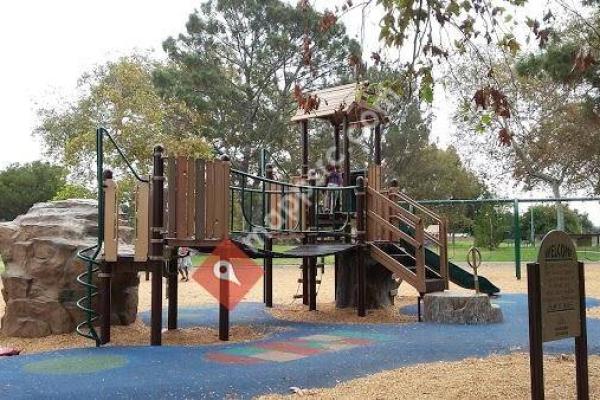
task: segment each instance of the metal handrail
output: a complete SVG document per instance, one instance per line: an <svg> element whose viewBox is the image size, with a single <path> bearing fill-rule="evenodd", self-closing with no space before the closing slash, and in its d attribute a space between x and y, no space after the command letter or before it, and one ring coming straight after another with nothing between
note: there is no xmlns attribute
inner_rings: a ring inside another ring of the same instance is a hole
<svg viewBox="0 0 600 400"><path fill-rule="evenodd" d="M139 175L130 162L123 152L110 133L106 128L100 126L99 131L100 133L108 138L111 142L123 160L126 164L131 173L134 175L137 180L148 184L149 180L141 177Z"/></svg>
<svg viewBox="0 0 600 400"><path fill-rule="evenodd" d="M281 164L273 154L269 150L265 149L260 150L264 153L260 156L264 158L260 161L262 162L266 165L267 164L265 155L267 155L270 160L272 160L277 168L280 169L287 178L290 178L291 176L287 171L286 169L281 166Z"/></svg>
<svg viewBox="0 0 600 400"><path fill-rule="evenodd" d="M254 175L235 169L231 169L231 173L239 175L258 180L262 182L276 184L281 186L297 188L310 190L333 191L340 191L354 189L352 190L359 188L356 186L334 187L313 186L299 185L287 182L278 181ZM231 187L232 189L236 189L236 187Z"/></svg>
<svg viewBox="0 0 600 400"><path fill-rule="evenodd" d="M294 228L275 228L268 226L265 221L263 225L256 224L249 215L248 217L245 192L254 193L258 193L264 195L280 195L283 200L288 196L298 196L309 195L313 192L317 197L319 192L346 191L352 191L353 194L358 186L341 187L337 188L333 187L323 187L300 185L278 181L254 175L238 170L232 169L231 173L242 177L241 182L241 186L230 186L231 193L239 192L241 195L241 210L242 216L246 224L252 229L257 229L263 232L280 233L312 234L327 233L344 233L351 222L351 213L346 211L346 218L341 227L337 229L319 230L317 225L317 229L299 229L298 227L303 225L302 210L300 206L300 214L298 219ZM247 188L245 184L246 178L253 179L261 183L263 187L261 189ZM278 185L282 190L276 190L266 189L266 184ZM285 188L292 188L296 191L286 191ZM244 233L240 231L233 231L233 233Z"/></svg>

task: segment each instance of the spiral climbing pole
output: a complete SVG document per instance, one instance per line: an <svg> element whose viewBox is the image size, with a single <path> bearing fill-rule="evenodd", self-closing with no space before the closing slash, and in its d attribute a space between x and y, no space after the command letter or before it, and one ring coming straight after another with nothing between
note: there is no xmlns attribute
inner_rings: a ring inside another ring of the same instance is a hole
<svg viewBox="0 0 600 400"><path fill-rule="evenodd" d="M77 325L76 330L79 335L95 341L97 346L101 345L100 338L94 324L99 317L93 306L93 299L98 295L98 288L93 282L94 276L99 270L99 263L97 259L102 249L102 245L104 240L104 170L103 172L104 165L103 138L106 131L104 128L97 128L96 133L97 169L98 199L98 219L97 242L94 246L89 247L78 252L77 256L86 263L86 270L77 277L77 282L83 286L85 291L85 296L79 299L76 303L77 307L85 314L85 319Z"/></svg>
<svg viewBox="0 0 600 400"><path fill-rule="evenodd" d="M105 228L118 230L118 225L107 220L107 210L113 210L112 213L117 214L116 193L112 179L112 172L104 169L104 138L108 139L125 163L130 171L139 182L148 183L148 179L141 178L110 134L106 129L101 127L96 130L97 174L98 196L98 227L96 244L82 250L77 253L78 258L84 261L86 265L84 272L77 276L77 282L83 286L85 295L76 302L77 307L84 313L85 319L77 325L76 330L79 335L95 341L97 346L103 345L103 339L97 332L96 323L101 317L95 307L94 300L99 294L99 287L94 283L96 276L102 277L99 273L102 266L101 254L104 250L105 259L108 251L116 258L117 246L117 237L116 233L107 239ZM107 192L112 193L107 199ZM110 309L102 311L110 313ZM112 217L118 219L118 214ZM111 203L107 209L107 202Z"/></svg>

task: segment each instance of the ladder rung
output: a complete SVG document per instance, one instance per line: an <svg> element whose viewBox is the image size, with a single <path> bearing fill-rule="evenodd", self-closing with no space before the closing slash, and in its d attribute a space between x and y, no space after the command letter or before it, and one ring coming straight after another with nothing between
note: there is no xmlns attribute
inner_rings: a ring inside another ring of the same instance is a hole
<svg viewBox="0 0 600 400"><path fill-rule="evenodd" d="M299 278L298 281L298 283L303 283L303 279L301 278ZM322 283L321 282L321 280L317 279L316 282L318 284Z"/></svg>

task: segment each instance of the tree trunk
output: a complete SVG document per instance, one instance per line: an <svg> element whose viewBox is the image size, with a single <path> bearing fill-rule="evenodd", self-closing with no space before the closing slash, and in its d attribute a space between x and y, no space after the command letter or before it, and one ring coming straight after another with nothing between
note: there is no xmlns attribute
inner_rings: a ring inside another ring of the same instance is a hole
<svg viewBox="0 0 600 400"><path fill-rule="evenodd" d="M398 288L399 283L392 279L392 273L384 267L375 261L366 253L364 259L366 263L366 309L380 309L392 305L394 301L394 296L392 291ZM347 308L356 307L358 303L357 266L357 257L355 252L349 252L337 256L338 262L338 273L336 277L337 282L336 291L336 308Z"/></svg>
<svg viewBox="0 0 600 400"><path fill-rule="evenodd" d="M557 226L557 229L563 231L565 230L565 222L564 209L562 204L559 200L556 203ZM560 182L556 182L552 184L553 195L554 195L555 199L560 199L561 195L560 190Z"/></svg>

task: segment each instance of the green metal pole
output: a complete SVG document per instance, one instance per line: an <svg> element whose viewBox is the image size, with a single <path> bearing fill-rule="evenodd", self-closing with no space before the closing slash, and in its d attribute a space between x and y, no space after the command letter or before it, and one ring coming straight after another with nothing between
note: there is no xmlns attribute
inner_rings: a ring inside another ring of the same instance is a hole
<svg viewBox="0 0 600 400"><path fill-rule="evenodd" d="M519 200L515 199L513 204L514 210L514 242L516 277L520 281L522 276L521 271L521 233L519 215Z"/></svg>
<svg viewBox="0 0 600 400"><path fill-rule="evenodd" d="M98 217L99 225L97 235L97 241L99 246L101 246L104 240L104 189L104 159L103 148L104 150L103 142L104 132L103 128L98 128L96 133L97 165L97 170L98 202Z"/></svg>

